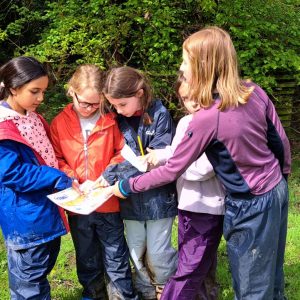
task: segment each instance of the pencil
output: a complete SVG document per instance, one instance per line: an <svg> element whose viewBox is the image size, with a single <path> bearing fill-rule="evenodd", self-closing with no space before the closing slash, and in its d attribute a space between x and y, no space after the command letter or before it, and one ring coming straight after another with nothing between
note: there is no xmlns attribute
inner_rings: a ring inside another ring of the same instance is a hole
<svg viewBox="0 0 300 300"><path fill-rule="evenodd" d="M139 146L140 150L142 156L144 156L144 152L141 140L140 136L137 136Z"/></svg>

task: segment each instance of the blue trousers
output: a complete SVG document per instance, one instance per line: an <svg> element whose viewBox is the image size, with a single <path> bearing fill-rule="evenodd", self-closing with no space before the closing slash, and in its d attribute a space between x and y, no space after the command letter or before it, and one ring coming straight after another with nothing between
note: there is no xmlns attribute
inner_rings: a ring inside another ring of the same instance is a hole
<svg viewBox="0 0 300 300"><path fill-rule="evenodd" d="M235 299L250 300L265 300L274 299L278 300L285 299L284 294L284 278L283 267L287 228L288 204L288 192L286 179L282 179L281 182L270 191L262 195L250 197L242 199L229 196L226 199L226 210L224 222L224 236L227 242L227 248L230 267L233 280L233 286L235 293Z"/></svg>
<svg viewBox="0 0 300 300"><path fill-rule="evenodd" d="M8 249L8 269L10 293L12 300L23 300L27 299L34 300L50 300L50 287L47 276L51 271L55 264L60 248L60 238L56 238L55 240L27 249L17 250Z"/></svg>
<svg viewBox="0 0 300 300"><path fill-rule="evenodd" d="M131 270L129 260L129 253L124 234L124 226L119 213L99 213L95 212L87 216L83 215L77 215L69 216L69 222L73 241L76 253L76 261L77 273L79 281L83 287L83 291L82 296L91 299L97 299L102 300L106 299L105 273L108 278L110 290L113 294L110 296L119 299L138 299L133 290Z"/></svg>

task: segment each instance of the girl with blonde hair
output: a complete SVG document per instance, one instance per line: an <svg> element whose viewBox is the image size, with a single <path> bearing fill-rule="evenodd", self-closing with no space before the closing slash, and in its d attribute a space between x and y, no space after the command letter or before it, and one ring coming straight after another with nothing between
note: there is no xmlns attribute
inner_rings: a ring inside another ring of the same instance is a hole
<svg viewBox="0 0 300 300"><path fill-rule="evenodd" d="M115 194L124 197L162 185L172 181L180 176L192 162L205 152L219 179L224 186L226 191L224 226L223 233L227 243L228 256L236 299L285 299L283 265L287 227L288 203L287 177L290 172L291 159L289 142L271 101L263 90L256 83L242 81L238 74L236 53L229 34L219 27L207 27L191 35L183 44L183 61L180 68L190 87L189 96L197 101L201 108L194 116L185 132L184 137L179 144L167 164L138 177L123 180L114 186ZM191 299L189 289L175 290L172 299Z"/></svg>
<svg viewBox="0 0 300 300"><path fill-rule="evenodd" d="M108 165L114 164L123 161L120 152L124 144L124 140L116 122L114 113L108 113L102 98L102 89L104 81L104 75L96 65L82 65L77 68L67 85L67 94L74 100L51 122L51 135L55 152L57 157L60 169L75 179L81 184L87 180L96 180L102 173ZM124 226L120 216L119 199L113 196L95 211L89 215L84 215L68 213L68 217L73 241L75 247L77 272L79 281L83 287L82 300L95 299L106 299L105 276L108 280L109 299L137 299L133 290L131 271L129 261L129 253L124 234Z"/></svg>

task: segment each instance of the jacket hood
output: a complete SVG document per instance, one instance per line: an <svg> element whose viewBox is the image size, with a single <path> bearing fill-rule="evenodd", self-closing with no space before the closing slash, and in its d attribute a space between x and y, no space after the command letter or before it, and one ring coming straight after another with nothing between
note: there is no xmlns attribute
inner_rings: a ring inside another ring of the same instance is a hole
<svg viewBox="0 0 300 300"><path fill-rule="evenodd" d="M19 118L23 116L12 109L6 107L2 105L2 102L4 101L0 101L0 122L4 122L3 121L15 119L16 117Z"/></svg>

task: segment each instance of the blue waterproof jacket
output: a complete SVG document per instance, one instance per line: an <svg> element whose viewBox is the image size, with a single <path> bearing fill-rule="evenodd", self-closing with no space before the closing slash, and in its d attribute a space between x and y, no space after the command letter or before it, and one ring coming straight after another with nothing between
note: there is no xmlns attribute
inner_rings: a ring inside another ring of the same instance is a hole
<svg viewBox="0 0 300 300"><path fill-rule="evenodd" d="M6 245L14 250L25 249L47 242L67 233L67 231L57 206L47 198L47 195L52 193L56 190L61 190L71 186L72 180L59 170L43 165L43 161L39 154L32 149L20 135L12 121L4 121L0 123L0 224L6 241Z"/></svg>
<svg viewBox="0 0 300 300"><path fill-rule="evenodd" d="M139 156L141 155L138 144L137 135L139 135L142 141L143 148L145 152L147 147L154 149L160 149L170 145L175 132L175 128L171 116L160 100L155 100L147 111L153 122L149 125L144 125L141 117L137 133L128 123L124 116L118 114L118 121L119 127L124 136L126 144ZM122 219L143 221L148 220L154 220L177 216L177 197L175 184L172 183L167 185L141 193L130 195L130 197L124 200L120 200L121 213ZM117 181L126 178L133 177L142 173L125 160L123 163L109 166L102 175L111 185Z"/></svg>

